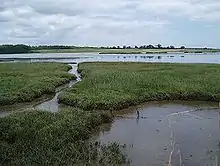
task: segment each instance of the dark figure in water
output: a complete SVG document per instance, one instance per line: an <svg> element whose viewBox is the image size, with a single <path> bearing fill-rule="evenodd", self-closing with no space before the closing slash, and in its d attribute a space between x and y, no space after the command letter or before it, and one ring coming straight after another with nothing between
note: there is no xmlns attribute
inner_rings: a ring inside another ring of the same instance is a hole
<svg viewBox="0 0 220 166"><path fill-rule="evenodd" d="M137 111L137 118L139 119L140 118L140 114L138 110Z"/></svg>

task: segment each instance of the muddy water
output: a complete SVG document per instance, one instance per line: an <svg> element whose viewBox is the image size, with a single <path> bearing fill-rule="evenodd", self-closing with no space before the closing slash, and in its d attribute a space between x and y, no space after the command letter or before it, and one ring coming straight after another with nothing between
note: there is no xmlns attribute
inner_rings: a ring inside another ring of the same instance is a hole
<svg viewBox="0 0 220 166"><path fill-rule="evenodd" d="M101 132L95 133L93 139L101 141L102 143L117 141L124 146L125 143L128 156L132 161L132 165L139 166L198 166L212 166L220 165L220 109L209 109L212 107L218 107L218 104L198 102L192 102L188 103L186 102L164 103L155 102L153 103L144 105L138 108L127 109L123 111L123 115L118 115L113 124L105 125ZM136 110L140 110L140 118L138 119L136 114Z"/></svg>

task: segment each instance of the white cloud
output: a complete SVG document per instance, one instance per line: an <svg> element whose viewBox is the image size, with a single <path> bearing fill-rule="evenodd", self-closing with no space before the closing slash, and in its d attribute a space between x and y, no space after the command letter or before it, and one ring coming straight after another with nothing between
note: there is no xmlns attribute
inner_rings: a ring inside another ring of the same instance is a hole
<svg viewBox="0 0 220 166"><path fill-rule="evenodd" d="M166 41L166 33L171 32L172 26L176 24L175 20L181 19L187 21L202 21L206 24L219 25L220 21L220 4L219 0L104 0L64 0L60 1L48 0L2 0L0 7L0 32L1 43L10 42L10 43L21 42L28 42L28 44L51 44L55 43L62 44L87 44L91 45L120 44L127 43L136 44Z"/></svg>

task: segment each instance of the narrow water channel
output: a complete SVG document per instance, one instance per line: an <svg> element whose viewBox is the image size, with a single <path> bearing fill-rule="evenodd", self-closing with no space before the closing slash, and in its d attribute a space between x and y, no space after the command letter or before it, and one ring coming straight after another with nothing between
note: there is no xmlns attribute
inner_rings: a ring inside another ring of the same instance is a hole
<svg viewBox="0 0 220 166"><path fill-rule="evenodd" d="M64 89L72 87L72 86L81 80L80 75L77 70L77 66L79 65L76 64L69 64L72 68L69 72L69 73L74 74L77 78L76 80L72 81L68 84L65 85L58 88L57 91L56 95L51 99L42 103L41 103L33 107L40 110L44 110L52 112L58 112L59 109L66 106L63 105L58 103L58 97L61 92L62 94L62 92Z"/></svg>
<svg viewBox="0 0 220 166"><path fill-rule="evenodd" d="M59 109L65 107L64 105L58 103L58 97L61 92L66 89L71 87L75 84L81 80L80 76L77 70L78 66L78 64L69 64L72 68L68 73L74 74L77 78L76 80L71 81L67 84L64 85L57 88L56 87L56 91L55 95L45 95L35 101L26 103L21 103L8 106L4 106L0 107L1 111L0 112L0 117L4 117L13 112L35 109L48 111L53 112L58 112Z"/></svg>
<svg viewBox="0 0 220 166"><path fill-rule="evenodd" d="M216 166L220 165L220 109L217 109L218 104L214 103L200 102L174 102L170 103L166 102L154 102L150 104L147 104L137 108L125 109L121 115L117 115L116 118L112 124L107 124L103 126L100 132L95 133L93 139L105 143L116 141L125 146L127 151L128 157L132 160L132 165L139 166ZM140 117L138 120L136 113L138 109L140 112Z"/></svg>

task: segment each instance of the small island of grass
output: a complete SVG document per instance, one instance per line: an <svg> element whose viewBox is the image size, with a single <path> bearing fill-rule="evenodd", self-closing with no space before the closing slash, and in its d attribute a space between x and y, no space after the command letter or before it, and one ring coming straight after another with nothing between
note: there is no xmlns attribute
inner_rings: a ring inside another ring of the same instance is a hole
<svg viewBox="0 0 220 166"><path fill-rule="evenodd" d="M65 104L81 108L87 110L118 110L132 105L136 105L147 101L166 100L190 100L213 101L220 101L220 65L210 64L175 64L143 63L83 63L79 65L79 71L81 72L83 79L76 85L59 96L59 101Z"/></svg>

